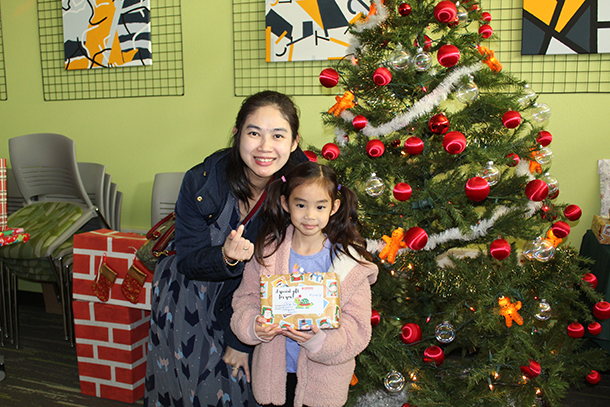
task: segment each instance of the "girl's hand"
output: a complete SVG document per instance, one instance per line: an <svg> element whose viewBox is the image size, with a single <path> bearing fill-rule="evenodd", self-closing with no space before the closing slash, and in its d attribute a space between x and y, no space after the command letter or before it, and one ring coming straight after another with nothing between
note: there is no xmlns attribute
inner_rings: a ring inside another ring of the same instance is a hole
<svg viewBox="0 0 610 407"><path fill-rule="evenodd" d="M282 334L287 337L295 341L301 345L309 340L314 337L314 335L321 330L314 324L311 331L298 331L291 327L287 327L286 330L283 330Z"/></svg>
<svg viewBox="0 0 610 407"><path fill-rule="evenodd" d="M232 230L227 237L223 246L224 254L229 263L236 261L246 261L250 259L254 252L254 245L247 239L243 237L244 225L240 225L236 230Z"/></svg>
<svg viewBox="0 0 610 407"><path fill-rule="evenodd" d="M237 378L239 371L240 367L243 368L245 373L247 382L250 383L250 373L248 359L248 353L241 352L227 346L223 360L231 370L231 373L234 378Z"/></svg>
<svg viewBox="0 0 610 407"><path fill-rule="evenodd" d="M263 326L261 325L267 321L262 316L258 316L255 321L256 321L255 326L255 331L258 337L264 341L268 342L269 341L279 334L282 334L282 330L277 324L273 324L268 326Z"/></svg>

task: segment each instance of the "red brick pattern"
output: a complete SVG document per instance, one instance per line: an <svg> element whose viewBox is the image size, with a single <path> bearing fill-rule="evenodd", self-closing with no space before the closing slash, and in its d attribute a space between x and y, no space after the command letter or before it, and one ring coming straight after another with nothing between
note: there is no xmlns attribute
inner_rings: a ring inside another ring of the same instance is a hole
<svg viewBox="0 0 610 407"><path fill-rule="evenodd" d="M106 304L75 300L73 304L75 323L77 354L81 392L88 395L131 403L143 397L149 320L150 320L150 311Z"/></svg>
<svg viewBox="0 0 610 407"><path fill-rule="evenodd" d="M144 236L131 233L126 233L104 229L95 231L74 235L73 284L74 299L101 303L92 290L92 284L98 273L99 267L105 254L106 256L106 264L118 275L110 292L110 299L104 304L119 305L146 310L150 310L151 285L152 275L149 275L140 294L138 303L134 304L128 301L121 291L121 285L127 275L127 271L134 261L137 249L143 245L146 240Z"/></svg>

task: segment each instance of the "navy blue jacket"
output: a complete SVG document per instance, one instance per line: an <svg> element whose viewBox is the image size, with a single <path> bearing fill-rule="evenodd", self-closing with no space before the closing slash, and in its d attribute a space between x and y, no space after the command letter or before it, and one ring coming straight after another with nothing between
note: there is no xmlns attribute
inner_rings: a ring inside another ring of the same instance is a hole
<svg viewBox="0 0 610 407"><path fill-rule="evenodd" d="M224 331L224 338L228 346L243 352L252 352L252 347L242 344L231 331L230 322L233 311L231 307L232 295L240 284L245 263L241 262L234 266L227 266L222 257L221 246L212 246L209 225L216 221L228 198L229 192L226 176L226 172L229 150L225 149L212 154L201 163L187 171L183 180L176 207L175 247L177 252L178 270L190 279L204 281L226 281L214 309L217 319ZM249 222L243 237L254 243L262 224L261 216L257 216ZM306 162L307 158L299 147L291 155L291 163Z"/></svg>

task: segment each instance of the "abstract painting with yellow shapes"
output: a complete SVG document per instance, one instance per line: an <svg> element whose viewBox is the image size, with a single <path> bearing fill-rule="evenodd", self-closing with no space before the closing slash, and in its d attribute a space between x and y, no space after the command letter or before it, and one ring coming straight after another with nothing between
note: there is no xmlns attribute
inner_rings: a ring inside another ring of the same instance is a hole
<svg viewBox="0 0 610 407"><path fill-rule="evenodd" d="M590 54L595 53L610 53L610 0L523 0L522 55Z"/></svg>
<svg viewBox="0 0 610 407"><path fill-rule="evenodd" d="M150 0L62 0L65 64L65 68L70 70L128 66L152 65L151 42L150 9Z"/></svg>
<svg viewBox="0 0 610 407"><path fill-rule="evenodd" d="M336 59L344 57L351 37L347 30L351 21L368 16L370 0L266 0L265 29L266 55L266 62L281 62Z"/></svg>

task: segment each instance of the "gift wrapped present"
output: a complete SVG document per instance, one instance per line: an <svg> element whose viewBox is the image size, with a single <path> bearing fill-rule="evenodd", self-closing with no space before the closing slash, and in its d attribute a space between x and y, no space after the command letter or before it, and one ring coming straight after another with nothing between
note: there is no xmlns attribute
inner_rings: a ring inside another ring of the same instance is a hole
<svg viewBox="0 0 610 407"><path fill-rule="evenodd" d="M320 329L327 329L338 328L340 324L339 280L334 272L322 273L316 272L314 273L299 273L263 276L261 278L261 314L266 320L266 324L278 324L279 327L284 328L289 326L297 330L310 330L315 323Z"/></svg>
<svg viewBox="0 0 610 407"><path fill-rule="evenodd" d="M6 231L0 233L0 247L5 246L11 244L23 242L24 243L28 241L30 237L29 233L15 233L10 230Z"/></svg>
<svg viewBox="0 0 610 407"><path fill-rule="evenodd" d="M604 159L599 159L598 162L598 173L600 177L600 188L601 202L600 215L606 217L609 215L610 209L610 160Z"/></svg>

